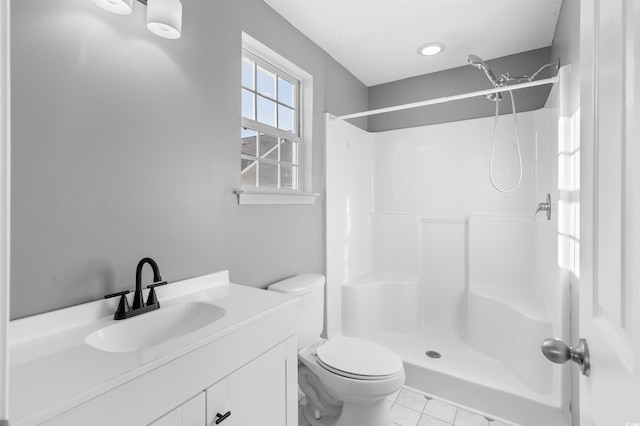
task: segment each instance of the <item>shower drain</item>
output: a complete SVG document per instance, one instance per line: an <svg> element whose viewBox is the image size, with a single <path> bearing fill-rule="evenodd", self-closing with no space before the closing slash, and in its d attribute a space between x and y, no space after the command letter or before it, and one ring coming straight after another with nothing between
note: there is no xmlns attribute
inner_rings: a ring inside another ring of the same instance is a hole
<svg viewBox="0 0 640 426"><path fill-rule="evenodd" d="M426 356L433 359L437 359L441 358L441 354L439 352L430 350L426 352Z"/></svg>

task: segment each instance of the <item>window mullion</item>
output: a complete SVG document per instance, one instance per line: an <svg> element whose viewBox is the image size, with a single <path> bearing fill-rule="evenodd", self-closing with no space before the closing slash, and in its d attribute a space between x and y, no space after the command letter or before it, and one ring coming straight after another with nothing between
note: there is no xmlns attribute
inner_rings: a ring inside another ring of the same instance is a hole
<svg viewBox="0 0 640 426"><path fill-rule="evenodd" d="M256 153L255 151L256 157L256 187L260 187L261 164L260 162L259 153L259 149L261 141L261 134L258 132L256 136Z"/></svg>
<svg viewBox="0 0 640 426"><path fill-rule="evenodd" d="M256 120L258 119L257 110L258 112L257 101L258 103L257 94L258 90L257 85L257 64L254 60L253 65L253 92L252 90L254 100L253 104L254 108L254 112L253 116Z"/></svg>
<svg viewBox="0 0 640 426"><path fill-rule="evenodd" d="M281 164L281 151L282 139L278 137L277 142L277 146L278 150L277 154L278 164L278 170L277 168L278 177L277 182L278 180L278 188L282 188L281 175L282 175Z"/></svg>
<svg viewBox="0 0 640 426"><path fill-rule="evenodd" d="M270 134L274 136L293 141L300 142L300 137L291 132L281 130L257 121L242 117L242 127L248 128L256 131Z"/></svg>

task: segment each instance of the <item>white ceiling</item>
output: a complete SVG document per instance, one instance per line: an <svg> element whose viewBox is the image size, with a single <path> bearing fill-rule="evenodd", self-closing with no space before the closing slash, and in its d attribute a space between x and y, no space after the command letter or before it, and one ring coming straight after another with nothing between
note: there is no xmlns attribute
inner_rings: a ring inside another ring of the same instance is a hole
<svg viewBox="0 0 640 426"><path fill-rule="evenodd" d="M465 65L467 55L473 53L486 60L512 54L549 46L552 42L562 0L263 0L298 29L327 52L366 85L370 86ZM443 42L447 48L439 55L427 57L416 54L418 47L429 42Z"/></svg>

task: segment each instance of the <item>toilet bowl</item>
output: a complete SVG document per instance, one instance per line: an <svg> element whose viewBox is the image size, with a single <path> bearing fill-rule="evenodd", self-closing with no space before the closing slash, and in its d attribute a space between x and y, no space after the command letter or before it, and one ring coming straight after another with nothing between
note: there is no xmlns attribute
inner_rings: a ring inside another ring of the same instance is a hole
<svg viewBox="0 0 640 426"><path fill-rule="evenodd" d="M313 426L325 425L344 426L389 426L386 398L401 388L405 381L405 375L401 360L392 352L381 346L364 340L337 336L328 340L321 340L299 351L298 356L303 366L318 378L320 386L330 396L341 402L341 410L336 410L334 404L329 410L307 394L307 404L304 411L305 419ZM304 383L304 377L300 381L304 392L306 386L311 386L318 393L318 383Z"/></svg>
<svg viewBox="0 0 640 426"><path fill-rule="evenodd" d="M340 336L323 339L319 337L322 330L324 303L324 276L312 274L304 274L270 285L269 290L296 295L302 299L299 309L298 357L299 361L299 385L306 397L305 418L312 426L389 426L387 397L401 388L405 381L405 374L401 359L391 351L378 344L362 339Z"/></svg>

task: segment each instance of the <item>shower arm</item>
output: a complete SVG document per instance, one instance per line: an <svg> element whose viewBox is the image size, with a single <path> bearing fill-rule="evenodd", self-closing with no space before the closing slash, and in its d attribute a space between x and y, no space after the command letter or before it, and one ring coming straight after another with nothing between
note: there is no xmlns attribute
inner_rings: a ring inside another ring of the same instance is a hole
<svg viewBox="0 0 640 426"><path fill-rule="evenodd" d="M546 64L536 71L533 75L529 76L525 75L526 76L521 76L513 77L508 74L510 73L501 74L499 82L501 86L505 83L510 81L514 81L518 83L521 83L525 81L530 82L534 80L545 68L555 67L556 70L558 70L560 65L559 59L557 62L551 63Z"/></svg>

